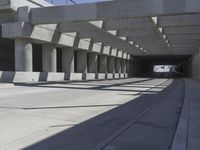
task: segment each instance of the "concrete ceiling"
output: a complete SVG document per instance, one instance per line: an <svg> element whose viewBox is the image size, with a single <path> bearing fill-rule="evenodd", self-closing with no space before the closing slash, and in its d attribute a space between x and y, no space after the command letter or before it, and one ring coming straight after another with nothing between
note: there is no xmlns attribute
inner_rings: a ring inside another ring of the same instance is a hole
<svg viewBox="0 0 200 150"><path fill-rule="evenodd" d="M176 56L174 55L170 56L166 55L157 55L152 56L136 56L137 59L138 57L138 59L143 61L145 63L151 65L176 65L188 60L190 57L187 56L189 55L176 55Z"/></svg>
<svg viewBox="0 0 200 150"><path fill-rule="evenodd" d="M188 56L192 55L194 51L198 49L199 45L198 41L200 40L200 23L199 19L200 15L200 3L195 0L179 0L175 1L163 0L139 0L141 1L133 0L117 0L119 1L101 2L97 3L68 6L57 6L49 8L35 8L31 9L32 22L33 24L56 23L63 25L70 25L71 29L78 26L78 31L80 31L80 37L85 38L92 38L94 41L103 43L124 50L135 56L155 56L155 58L165 56L175 56L172 58L176 58L180 56ZM102 21L103 23L102 28L97 30L91 31L92 27L90 24L86 23L88 20L93 21ZM110 31L116 31L114 35L109 35ZM124 37L124 41L117 39ZM70 31L70 28L65 28L69 31ZM41 17L37 17L39 13ZM64 14L71 14L69 15L62 15ZM49 17L46 17L47 13Z"/></svg>

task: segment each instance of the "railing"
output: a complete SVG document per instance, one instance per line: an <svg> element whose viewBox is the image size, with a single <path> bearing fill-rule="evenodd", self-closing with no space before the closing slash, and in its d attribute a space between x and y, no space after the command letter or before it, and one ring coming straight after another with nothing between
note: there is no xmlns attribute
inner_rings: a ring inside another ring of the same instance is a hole
<svg viewBox="0 0 200 150"><path fill-rule="evenodd" d="M78 3L74 0L62 0L64 1L60 4L76 4ZM46 0L46 1L51 3L52 4L57 4L55 2L58 0Z"/></svg>

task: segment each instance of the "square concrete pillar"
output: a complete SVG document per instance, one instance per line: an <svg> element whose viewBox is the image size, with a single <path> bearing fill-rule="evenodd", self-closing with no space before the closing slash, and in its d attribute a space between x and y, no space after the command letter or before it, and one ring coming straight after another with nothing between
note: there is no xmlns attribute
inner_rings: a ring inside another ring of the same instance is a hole
<svg viewBox="0 0 200 150"><path fill-rule="evenodd" d="M76 73L87 73L87 52L89 51L81 50L77 50L76 53L76 64L75 62L76 66Z"/></svg>
<svg viewBox="0 0 200 150"><path fill-rule="evenodd" d="M68 74L73 73L74 73L74 48L67 47L63 47L65 48L62 48L62 71Z"/></svg>
<svg viewBox="0 0 200 150"><path fill-rule="evenodd" d="M121 73L126 73L126 60L125 59L121 59Z"/></svg>
<svg viewBox="0 0 200 150"><path fill-rule="evenodd" d="M130 72L129 68L130 69L129 65L130 67L130 63L129 60L126 60L126 73L129 73Z"/></svg>
<svg viewBox="0 0 200 150"><path fill-rule="evenodd" d="M57 50L55 46L56 45L49 44L45 44L43 45L42 56L42 62L43 72L57 72Z"/></svg>
<svg viewBox="0 0 200 150"><path fill-rule="evenodd" d="M31 40L27 39L22 39L18 38L20 39L15 39L15 71L19 71L32 72L33 70L33 50Z"/></svg>
<svg viewBox="0 0 200 150"><path fill-rule="evenodd" d="M99 60L98 58L99 65L98 63L99 69L99 73L107 73L107 56L105 55L99 55Z"/></svg>
<svg viewBox="0 0 200 150"><path fill-rule="evenodd" d="M107 60L108 66L107 64L108 68L108 73L115 73L115 57L111 56L108 56Z"/></svg>
<svg viewBox="0 0 200 150"><path fill-rule="evenodd" d="M88 73L98 73L98 53L93 52L89 52L88 55Z"/></svg>
<svg viewBox="0 0 200 150"><path fill-rule="evenodd" d="M120 58L116 58L115 61L115 73L121 73L121 59Z"/></svg>

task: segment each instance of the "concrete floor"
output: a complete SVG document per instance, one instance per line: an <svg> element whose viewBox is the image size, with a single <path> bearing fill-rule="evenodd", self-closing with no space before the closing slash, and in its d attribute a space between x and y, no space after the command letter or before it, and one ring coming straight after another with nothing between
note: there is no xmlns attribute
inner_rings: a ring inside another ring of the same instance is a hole
<svg viewBox="0 0 200 150"><path fill-rule="evenodd" d="M64 150L68 149L73 150L93 150L101 148L107 150L118 150L125 149L129 150L135 146L139 150L161 150L163 143L168 144L172 142L172 138L176 128L177 119L179 115L175 113L181 103L181 81L169 79L133 78L133 79L102 81L72 82L45 84L41 84L12 87L8 87L0 88L0 133L1 137L0 144L0 150L6 150L31 149L38 150ZM151 135L155 135L142 146L141 140L143 136ZM161 127L159 131L148 124L156 124ZM139 119L141 120L133 128L132 125ZM141 124L141 122L149 122L146 124ZM173 111L167 111L171 107ZM165 101L170 98L172 101ZM172 119L165 119L170 116ZM158 137L164 135L162 139ZM134 143L131 139L136 139ZM148 111L148 115L144 113ZM154 139L158 139L157 143ZM155 105L160 106L155 108ZM162 101L158 103L161 98ZM160 130L164 128L166 130ZM177 101L172 100L177 99ZM148 148L148 146L153 146Z"/></svg>

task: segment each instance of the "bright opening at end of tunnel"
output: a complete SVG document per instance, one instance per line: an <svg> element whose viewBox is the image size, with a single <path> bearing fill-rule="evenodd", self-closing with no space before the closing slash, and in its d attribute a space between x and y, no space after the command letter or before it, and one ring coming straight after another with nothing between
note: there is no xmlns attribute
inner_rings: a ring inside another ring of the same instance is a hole
<svg viewBox="0 0 200 150"><path fill-rule="evenodd" d="M155 65L154 68L154 72L174 72L174 70L175 66L171 65Z"/></svg>

